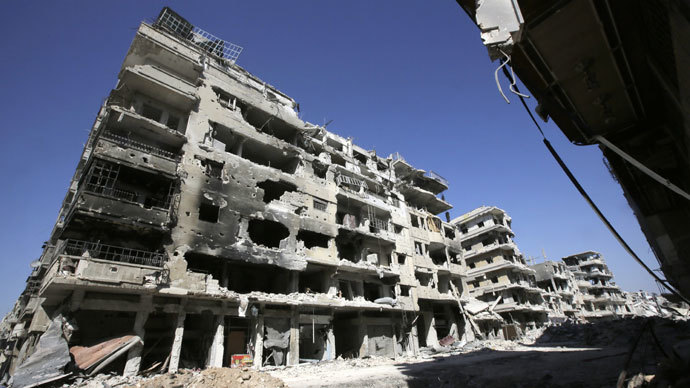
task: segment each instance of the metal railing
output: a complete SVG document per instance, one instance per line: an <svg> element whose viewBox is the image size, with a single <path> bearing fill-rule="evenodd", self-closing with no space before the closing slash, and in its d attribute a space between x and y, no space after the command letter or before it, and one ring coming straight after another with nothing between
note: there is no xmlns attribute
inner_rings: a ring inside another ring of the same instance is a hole
<svg viewBox="0 0 690 388"><path fill-rule="evenodd" d="M90 242L86 241L69 239L67 240L61 253L74 256L83 256L87 251L90 257L109 261L151 266L158 267L162 267L165 260L165 254L161 252L155 252L103 244L99 242Z"/></svg>
<svg viewBox="0 0 690 388"><path fill-rule="evenodd" d="M232 43L223 40L206 31L194 26L169 8L165 7L161 12L154 26L163 28L201 48L209 54L216 56L229 62L234 64L242 51L242 47Z"/></svg>
<svg viewBox="0 0 690 388"><path fill-rule="evenodd" d="M90 183L87 183L85 188L87 192L98 194L113 198L132 202L136 202L137 196L135 192L112 188Z"/></svg>
<svg viewBox="0 0 690 388"><path fill-rule="evenodd" d="M443 184L447 187L449 186L449 181L433 171L430 170L424 174L425 176L433 179Z"/></svg>
<svg viewBox="0 0 690 388"><path fill-rule="evenodd" d="M111 132L104 132L101 136L106 139L110 140L124 146L142 151L148 153L162 157L174 160L178 160L180 158L176 154L159 148L157 147L146 144L121 136L114 134Z"/></svg>

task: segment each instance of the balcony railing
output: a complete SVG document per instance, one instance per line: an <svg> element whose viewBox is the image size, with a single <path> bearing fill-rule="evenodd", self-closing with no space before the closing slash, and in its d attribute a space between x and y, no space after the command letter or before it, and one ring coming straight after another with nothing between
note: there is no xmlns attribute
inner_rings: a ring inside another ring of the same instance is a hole
<svg viewBox="0 0 690 388"><path fill-rule="evenodd" d="M104 132L101 136L106 139L110 140L126 147L136 149L148 153L169 159L175 160L179 159L178 155L168 151L149 145L121 136L114 134L110 132Z"/></svg>
<svg viewBox="0 0 690 388"><path fill-rule="evenodd" d="M91 242L71 239L67 240L61 253L74 256L81 256L88 252L89 256L98 259L116 262L120 262L157 267L162 267L166 257L164 253L160 252L155 252L103 244L99 242Z"/></svg>
<svg viewBox="0 0 690 388"><path fill-rule="evenodd" d="M430 170L424 174L425 176L433 179L441 183L447 187L449 186L449 181L433 171Z"/></svg>

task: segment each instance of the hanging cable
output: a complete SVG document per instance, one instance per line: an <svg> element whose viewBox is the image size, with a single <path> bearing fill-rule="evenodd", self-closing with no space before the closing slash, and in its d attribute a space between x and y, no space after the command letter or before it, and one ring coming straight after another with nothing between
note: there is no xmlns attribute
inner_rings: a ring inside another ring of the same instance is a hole
<svg viewBox="0 0 690 388"><path fill-rule="evenodd" d="M548 140L534 116L521 95L517 94L523 106L539 131L543 138L543 142L553 157L578 191L609 230L621 245L635 261L639 264L657 281L662 284L673 294L690 305L690 301L676 290L666 281L662 279L648 266L640 258L632 249L617 231L596 205L572 173ZM503 71L506 77L513 83L514 81L511 75L504 66ZM517 85L514 88L519 92Z"/></svg>

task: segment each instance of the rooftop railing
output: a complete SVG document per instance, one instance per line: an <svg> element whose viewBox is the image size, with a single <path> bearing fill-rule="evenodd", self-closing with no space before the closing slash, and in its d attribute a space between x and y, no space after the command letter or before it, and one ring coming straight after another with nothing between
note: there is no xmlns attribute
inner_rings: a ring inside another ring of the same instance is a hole
<svg viewBox="0 0 690 388"><path fill-rule="evenodd" d="M214 55L231 63L234 64L242 51L242 47L232 43L224 41L216 36L193 25L166 6L161 12L154 26L163 28L183 39L184 39L201 48L209 54Z"/></svg>

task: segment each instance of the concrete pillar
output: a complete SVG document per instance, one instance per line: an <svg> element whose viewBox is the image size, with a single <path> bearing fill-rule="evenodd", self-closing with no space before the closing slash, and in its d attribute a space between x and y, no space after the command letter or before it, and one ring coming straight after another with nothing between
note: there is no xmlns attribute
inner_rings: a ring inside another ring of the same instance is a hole
<svg viewBox="0 0 690 388"><path fill-rule="evenodd" d="M72 293L69 304L69 309L72 313L73 312L78 310L85 296L85 290L81 289L77 289L72 292Z"/></svg>
<svg viewBox="0 0 690 388"><path fill-rule="evenodd" d="M324 355L324 360L334 360L336 357L336 345L334 333L333 326L329 326L327 334L326 351Z"/></svg>
<svg viewBox="0 0 690 388"><path fill-rule="evenodd" d="M290 271L289 276L288 293L292 293L300 291L299 290L299 272L297 271Z"/></svg>
<svg viewBox="0 0 690 388"><path fill-rule="evenodd" d="M460 340L460 335L458 327L457 316L454 312L450 305L445 305L444 310L445 308L445 313L449 323L450 323L449 334L456 340Z"/></svg>
<svg viewBox="0 0 690 388"><path fill-rule="evenodd" d="M178 369L179 365L180 355L182 343L184 332L184 322L187 314L183 311L178 314L176 327L174 335L174 339L171 351L169 369L168 368L169 373L176 373Z"/></svg>
<svg viewBox="0 0 690 388"><path fill-rule="evenodd" d="M140 369L141 361L141 357L145 332L144 327L149 315L149 311L140 311L136 313L133 330L136 335L140 337L142 342L134 346L128 351L126 363L123 374L125 376L136 376Z"/></svg>
<svg viewBox="0 0 690 388"><path fill-rule="evenodd" d="M299 365L299 311L297 307L292 307L292 312L290 322L290 336L288 356L287 365Z"/></svg>
<svg viewBox="0 0 690 388"><path fill-rule="evenodd" d="M430 312L425 312L423 316L425 320L425 325L427 329L426 338L426 342L427 346L433 346L438 345L438 338L437 333L435 327L435 320L433 314L433 312L429 313ZM421 334L424 335L424 333Z"/></svg>
<svg viewBox="0 0 690 388"><path fill-rule="evenodd" d="M361 310L358 314L358 328L359 338L361 338L361 345L359 351L359 358L369 355L368 331L368 327L363 316Z"/></svg>
<svg viewBox="0 0 690 388"><path fill-rule="evenodd" d="M256 319L253 330L254 345L253 364L255 369L261 369L262 365L263 351L264 327L264 319L263 315L259 315Z"/></svg>
<svg viewBox="0 0 690 388"><path fill-rule="evenodd" d="M210 347L209 351L207 367L222 367L224 352L225 330L225 316L221 315L218 315L214 324L215 330L212 344Z"/></svg>
<svg viewBox="0 0 690 388"><path fill-rule="evenodd" d="M418 355L419 351L419 339L418 341L419 335L416 323L411 328L409 335L409 347L411 351L414 356ZM419 319L423 319L421 316Z"/></svg>

